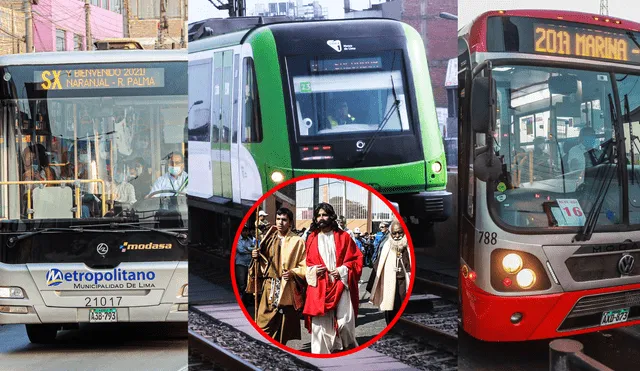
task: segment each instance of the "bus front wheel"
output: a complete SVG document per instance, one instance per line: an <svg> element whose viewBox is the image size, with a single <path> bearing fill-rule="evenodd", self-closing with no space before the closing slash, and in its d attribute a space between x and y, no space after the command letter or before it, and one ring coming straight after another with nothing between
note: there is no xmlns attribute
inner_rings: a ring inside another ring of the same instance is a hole
<svg viewBox="0 0 640 371"><path fill-rule="evenodd" d="M60 325L54 324L25 324L28 337L31 343L38 344L49 344L54 342L56 338L59 326Z"/></svg>

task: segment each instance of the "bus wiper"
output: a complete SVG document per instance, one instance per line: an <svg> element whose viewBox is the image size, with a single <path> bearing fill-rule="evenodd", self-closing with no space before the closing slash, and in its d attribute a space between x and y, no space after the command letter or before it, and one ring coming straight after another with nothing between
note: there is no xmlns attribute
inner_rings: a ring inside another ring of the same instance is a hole
<svg viewBox="0 0 640 371"><path fill-rule="evenodd" d="M186 246L188 238L185 233L177 232L161 229L141 226L139 223L118 223L114 222L109 224L111 228L116 228L120 226L131 227L143 230L151 231L171 236L176 238L181 245Z"/></svg>
<svg viewBox="0 0 640 371"><path fill-rule="evenodd" d="M607 166L604 172L603 179L595 199L594 203L584 224L573 239L575 241L587 241L591 239L594 230L597 223L604 200L614 176L620 165L620 163L614 162L614 158L612 155L609 159L609 163L614 163L617 165L615 167ZM619 121L620 118L617 115L611 94L608 95L609 100L610 112L612 118L612 122L617 123L620 128ZM617 143L612 145L613 147L618 148Z"/></svg>
<svg viewBox="0 0 640 371"><path fill-rule="evenodd" d="M102 230L91 230L80 227L73 227L69 228L45 228L34 231L25 232L17 236L10 237L5 244L10 248L15 246L17 242L33 236L47 232L60 232L58 233L67 232L73 232L77 233L90 232L105 232ZM119 232L117 231L106 231L109 232Z"/></svg>
<svg viewBox="0 0 640 371"><path fill-rule="evenodd" d="M634 43L638 48L640 48L640 44L636 37L635 36L633 32L629 31L626 32L628 36Z"/></svg>
<svg viewBox="0 0 640 371"><path fill-rule="evenodd" d="M392 93L393 93L394 101L388 112L385 115L381 123L371 139L363 149L360 157L356 159L354 165L361 163L365 158L371 149L380 132L381 132L396 110L398 111L400 122L401 128L402 126L401 117L399 109L400 101L398 100L393 79L393 75L391 75Z"/></svg>

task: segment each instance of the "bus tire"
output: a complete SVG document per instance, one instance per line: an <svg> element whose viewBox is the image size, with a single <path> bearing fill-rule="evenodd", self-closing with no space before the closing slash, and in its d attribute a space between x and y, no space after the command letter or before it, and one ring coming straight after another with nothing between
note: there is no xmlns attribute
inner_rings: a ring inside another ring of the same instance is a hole
<svg viewBox="0 0 640 371"><path fill-rule="evenodd" d="M56 338L59 326L60 325L54 324L25 324L28 337L31 343L38 344L50 344L54 342Z"/></svg>

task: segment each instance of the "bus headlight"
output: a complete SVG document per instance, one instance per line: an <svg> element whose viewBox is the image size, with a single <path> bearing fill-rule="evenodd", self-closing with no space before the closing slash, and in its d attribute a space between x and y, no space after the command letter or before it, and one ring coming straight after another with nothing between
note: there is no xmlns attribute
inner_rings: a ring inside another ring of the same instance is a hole
<svg viewBox="0 0 640 371"><path fill-rule="evenodd" d="M503 268L505 272L510 274L514 274L521 270L523 266L523 262L521 257L515 253L509 253L503 258L502 263Z"/></svg>
<svg viewBox="0 0 640 371"><path fill-rule="evenodd" d="M22 289L18 287L0 287L0 298L20 299L24 298L24 293Z"/></svg>
<svg viewBox="0 0 640 371"><path fill-rule="evenodd" d="M185 284L180 291L181 293L180 297L181 296L184 297L188 297L188 284Z"/></svg>
<svg viewBox="0 0 640 371"><path fill-rule="evenodd" d="M278 171L274 171L271 175L271 180L275 183L279 183L283 181L284 179L284 175L282 172Z"/></svg>
<svg viewBox="0 0 640 371"><path fill-rule="evenodd" d="M536 275L534 271L530 269L523 269L517 274L516 279L517 284L523 289L527 289L532 287L535 284L536 280Z"/></svg>
<svg viewBox="0 0 640 371"><path fill-rule="evenodd" d="M432 163L431 168L433 172L437 174L441 172L442 170L442 165L441 163L436 161L437 162Z"/></svg>

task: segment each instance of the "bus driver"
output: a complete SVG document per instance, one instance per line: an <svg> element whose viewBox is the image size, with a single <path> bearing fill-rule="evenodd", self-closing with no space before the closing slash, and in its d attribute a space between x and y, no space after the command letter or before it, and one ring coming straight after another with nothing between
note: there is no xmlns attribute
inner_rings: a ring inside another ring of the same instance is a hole
<svg viewBox="0 0 640 371"><path fill-rule="evenodd" d="M145 198L154 197L175 196L179 193L184 193L188 184L188 175L186 171L184 171L184 158L181 153L174 152L169 155L168 172L159 177L154 183L149 194ZM159 193L154 195L154 192L160 191L162 190L169 191L167 192Z"/></svg>

